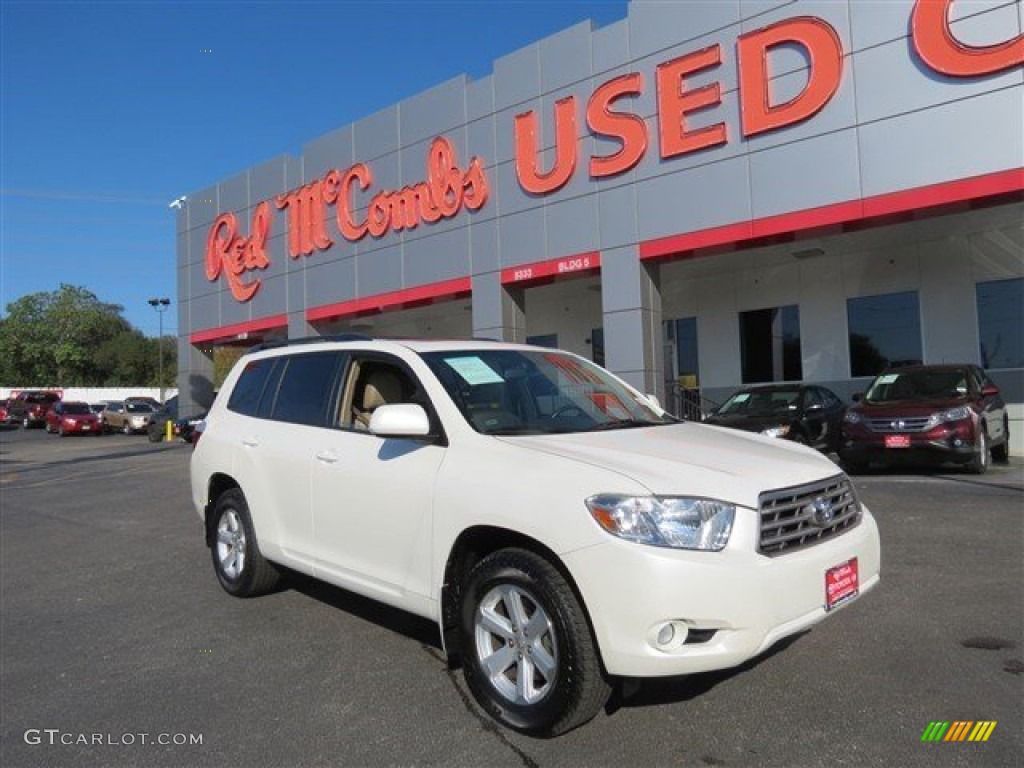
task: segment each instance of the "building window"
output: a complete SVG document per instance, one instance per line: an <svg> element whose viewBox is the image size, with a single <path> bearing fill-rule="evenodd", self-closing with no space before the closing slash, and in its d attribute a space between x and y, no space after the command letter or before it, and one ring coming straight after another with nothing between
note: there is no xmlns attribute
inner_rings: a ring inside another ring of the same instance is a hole
<svg viewBox="0 0 1024 768"><path fill-rule="evenodd" d="M696 389L699 385L697 322L695 317L674 319L668 323L669 340L673 344L675 360L675 374L677 383L685 388Z"/></svg>
<svg viewBox="0 0 1024 768"><path fill-rule="evenodd" d="M1024 277L976 284L979 328L980 358L983 368L1024 368Z"/></svg>
<svg viewBox="0 0 1024 768"><path fill-rule="evenodd" d="M922 349L918 293L907 292L855 298L847 301L849 345L852 377L873 376L889 366L916 364L922 363Z"/></svg>
<svg viewBox="0 0 1024 768"><path fill-rule="evenodd" d="M590 340L592 353L592 360L595 364L603 367L605 364L605 357L604 336L603 327L599 327L591 330Z"/></svg>
<svg viewBox="0 0 1024 768"><path fill-rule="evenodd" d="M558 347L558 334L545 334L541 335L527 336L526 343L532 345L542 347L557 349Z"/></svg>
<svg viewBox="0 0 1024 768"><path fill-rule="evenodd" d="M743 383L753 383L779 381L798 381L802 379L802 364L798 307L794 305L782 307L740 312L741 365Z"/></svg>

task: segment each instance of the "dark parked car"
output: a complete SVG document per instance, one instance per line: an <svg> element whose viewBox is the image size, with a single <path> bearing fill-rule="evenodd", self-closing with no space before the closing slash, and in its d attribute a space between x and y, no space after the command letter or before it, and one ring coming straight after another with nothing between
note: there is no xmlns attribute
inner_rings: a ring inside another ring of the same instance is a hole
<svg viewBox="0 0 1024 768"><path fill-rule="evenodd" d="M704 419L705 423L733 428L791 440L814 447L825 452L838 450L845 405L830 389L818 385L778 384L746 387L733 394L726 402Z"/></svg>
<svg viewBox="0 0 1024 768"><path fill-rule="evenodd" d="M8 401L8 420L19 423L26 429L36 426L44 426L46 414L55 403L61 400L61 393L52 391L26 390L20 392Z"/></svg>
<svg viewBox="0 0 1024 768"><path fill-rule="evenodd" d="M48 433L56 433L63 437L71 434L102 435L104 431L99 416L91 410L90 405L84 402L68 401L61 401L54 404L45 416L45 428Z"/></svg>
<svg viewBox="0 0 1024 768"><path fill-rule="evenodd" d="M166 425L169 420L173 423L172 432L174 436L178 437L191 444L195 426L206 414L197 415L190 417L178 418L178 401L176 396L168 400L167 404L151 416L147 431L150 442L160 442L166 436Z"/></svg>
<svg viewBox="0 0 1024 768"><path fill-rule="evenodd" d="M927 365L890 369L877 376L863 397L855 396L855 405L848 410L844 420L841 458L850 471L864 470L871 462L886 464L903 461L938 463L955 462L978 474L986 472L992 460L1004 462L1008 459L1009 431L1007 411L998 389L977 365Z"/></svg>

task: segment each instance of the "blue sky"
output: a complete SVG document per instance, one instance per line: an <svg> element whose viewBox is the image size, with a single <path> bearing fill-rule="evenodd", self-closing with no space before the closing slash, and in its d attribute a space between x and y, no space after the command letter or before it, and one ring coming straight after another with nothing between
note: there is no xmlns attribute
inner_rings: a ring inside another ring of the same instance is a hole
<svg viewBox="0 0 1024 768"><path fill-rule="evenodd" d="M588 18L601 26L626 16L626 0L559 1L462 0L272 2L61 2L0 0L2 79L0 103L0 308L28 293L55 290L61 282L86 286L103 300L124 305L126 319L149 335L157 335L158 318L146 299L156 296L176 297L174 217L168 202L287 151L299 155L303 143L463 73L477 78L490 73L494 59ZM164 333L176 332L176 312L164 317Z"/></svg>

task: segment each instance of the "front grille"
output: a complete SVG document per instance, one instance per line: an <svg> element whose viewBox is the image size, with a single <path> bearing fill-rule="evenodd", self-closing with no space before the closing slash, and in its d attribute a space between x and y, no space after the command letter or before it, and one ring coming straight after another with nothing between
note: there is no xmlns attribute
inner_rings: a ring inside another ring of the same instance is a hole
<svg viewBox="0 0 1024 768"><path fill-rule="evenodd" d="M923 431L927 428L930 417L901 417L868 419L867 424L872 431L880 433L894 433L919 432Z"/></svg>
<svg viewBox="0 0 1024 768"><path fill-rule="evenodd" d="M789 553L839 535L857 525L861 518L861 508L847 475L839 475L827 480L812 484L770 491L761 494L759 498L760 531L759 552L772 556Z"/></svg>

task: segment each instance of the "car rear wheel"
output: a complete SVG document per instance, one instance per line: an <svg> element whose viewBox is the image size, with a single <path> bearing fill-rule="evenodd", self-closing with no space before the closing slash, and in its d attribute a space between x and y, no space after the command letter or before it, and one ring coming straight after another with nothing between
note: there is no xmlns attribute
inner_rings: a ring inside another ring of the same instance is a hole
<svg viewBox="0 0 1024 768"><path fill-rule="evenodd" d="M505 549L485 557L472 570L463 591L460 628L464 675L468 686L481 707L497 721L513 729L536 736L555 736L591 720L606 703L611 690L604 676L593 637L579 601L558 570L540 556L523 549Z"/></svg>
<svg viewBox="0 0 1024 768"><path fill-rule="evenodd" d="M989 467L991 459L988 436L986 430L982 429L979 432L974 454L971 460L967 465L968 472L979 475L986 473Z"/></svg>
<svg viewBox="0 0 1024 768"><path fill-rule="evenodd" d="M279 583L280 575L276 568L261 555L244 495L239 488L225 491L218 499L214 510L213 529L214 536L211 548L214 569L223 589L235 597L253 597L272 591Z"/></svg>

